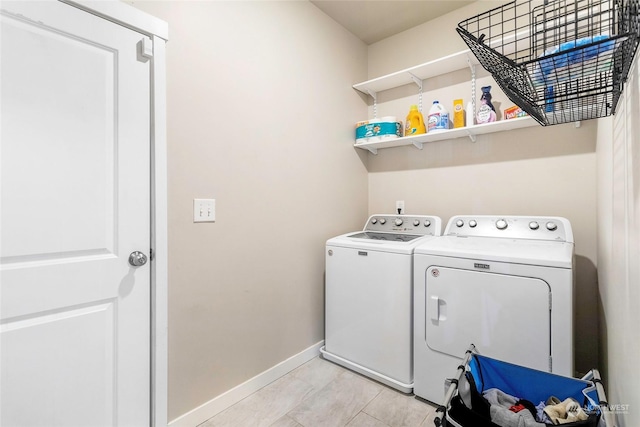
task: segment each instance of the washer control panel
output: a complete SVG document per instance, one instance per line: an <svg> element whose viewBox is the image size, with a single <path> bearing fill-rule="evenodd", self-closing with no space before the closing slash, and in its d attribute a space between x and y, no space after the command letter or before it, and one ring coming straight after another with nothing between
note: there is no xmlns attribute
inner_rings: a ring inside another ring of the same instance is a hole
<svg viewBox="0 0 640 427"><path fill-rule="evenodd" d="M566 218L558 217L492 216L475 216L459 215L451 218L446 226L444 235L453 235L463 237L498 237L541 240L549 240L573 243L573 236L570 223Z"/></svg>
<svg viewBox="0 0 640 427"><path fill-rule="evenodd" d="M441 231L442 223L440 218L435 216L415 215L399 215L377 214L370 217L365 226L363 231L369 231L414 234L422 235L441 236Z"/></svg>

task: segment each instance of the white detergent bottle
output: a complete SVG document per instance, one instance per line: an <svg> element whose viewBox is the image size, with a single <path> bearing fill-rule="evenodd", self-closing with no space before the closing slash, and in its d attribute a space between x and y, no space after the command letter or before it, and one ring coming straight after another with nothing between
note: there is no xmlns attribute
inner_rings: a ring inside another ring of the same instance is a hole
<svg viewBox="0 0 640 427"><path fill-rule="evenodd" d="M436 100L435 100L429 112L428 119L428 132L435 132L449 129L449 116L448 112L445 107Z"/></svg>

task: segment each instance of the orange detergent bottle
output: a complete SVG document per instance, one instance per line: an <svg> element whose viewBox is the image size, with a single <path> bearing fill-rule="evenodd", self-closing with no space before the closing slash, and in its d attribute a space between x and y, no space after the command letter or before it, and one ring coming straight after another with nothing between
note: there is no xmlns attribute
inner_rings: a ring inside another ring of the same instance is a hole
<svg viewBox="0 0 640 427"><path fill-rule="evenodd" d="M426 133L426 128L422 114L418 109L417 105L411 105L409 113L406 118L405 131L405 136L417 135Z"/></svg>

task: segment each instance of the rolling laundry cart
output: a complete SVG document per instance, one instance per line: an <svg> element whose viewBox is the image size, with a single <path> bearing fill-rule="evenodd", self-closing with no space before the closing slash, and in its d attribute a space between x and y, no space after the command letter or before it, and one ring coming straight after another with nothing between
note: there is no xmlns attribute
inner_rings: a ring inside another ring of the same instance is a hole
<svg viewBox="0 0 640 427"><path fill-rule="evenodd" d="M466 352L463 362L458 368L455 377L450 380L443 404L438 408L434 423L436 427L446 426L461 427L502 427L498 424L493 423L488 415L488 403L482 397L483 391L496 388L508 394L534 403L547 400L551 396L555 396L562 401L568 398L574 398L579 404L588 407L589 418L586 420L562 424L568 427L617 427L615 416L609 409L604 388L597 369L592 370L581 379L573 378L536 370L479 355L473 343Z"/></svg>

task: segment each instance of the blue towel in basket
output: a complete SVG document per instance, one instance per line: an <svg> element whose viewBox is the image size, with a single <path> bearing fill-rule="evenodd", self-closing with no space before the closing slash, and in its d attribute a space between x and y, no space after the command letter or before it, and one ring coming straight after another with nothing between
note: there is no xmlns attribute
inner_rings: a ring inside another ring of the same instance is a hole
<svg viewBox="0 0 640 427"><path fill-rule="evenodd" d="M563 43L546 50L540 58L539 63L534 72L536 81L540 83L546 82L551 78L555 80L561 79L559 74L571 74L566 71L571 67L599 57L602 54L612 50L615 46L615 41L611 40L608 35L597 35L590 37L586 37ZM581 69L572 73L574 76L581 76ZM558 52L570 51L565 54L556 55ZM555 73L553 77L548 77L551 73ZM595 69L598 67L590 67Z"/></svg>

